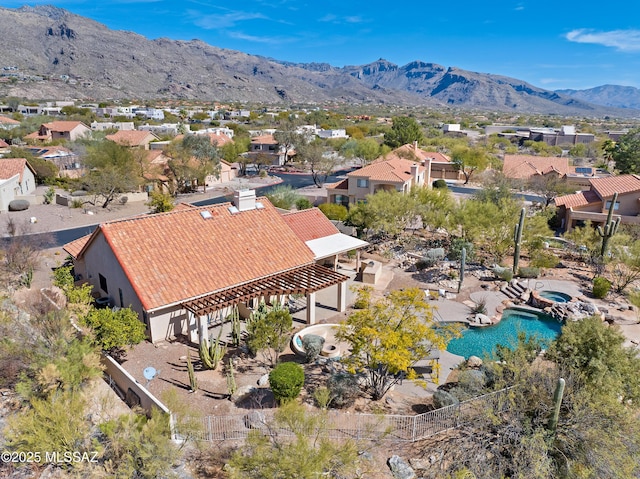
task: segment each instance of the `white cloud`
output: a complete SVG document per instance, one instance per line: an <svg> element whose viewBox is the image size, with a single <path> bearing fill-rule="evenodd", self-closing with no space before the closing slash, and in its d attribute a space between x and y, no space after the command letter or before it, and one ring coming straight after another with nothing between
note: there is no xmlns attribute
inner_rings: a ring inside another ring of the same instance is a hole
<svg viewBox="0 0 640 479"><path fill-rule="evenodd" d="M219 29L235 27L240 22L259 19L264 20L268 20L268 17L260 13L236 11L223 14L218 14L202 15L198 12L192 11L188 11L189 15L194 19L194 23L198 26L205 29Z"/></svg>
<svg viewBox="0 0 640 479"><path fill-rule="evenodd" d="M269 44L275 45L289 43L293 41L293 38L275 37L270 36L268 37L264 37L252 35L245 34L241 32L237 32L229 32L228 36L232 38L247 41L256 43Z"/></svg>
<svg viewBox="0 0 640 479"><path fill-rule="evenodd" d="M566 39L572 42L597 44L614 48L620 51L627 52L633 52L640 51L640 30L616 30L603 32L599 32L587 29L577 29L569 32L565 35Z"/></svg>
<svg viewBox="0 0 640 479"><path fill-rule="evenodd" d="M330 13L318 19L318 21L323 22L327 22L337 24L343 24L347 23L351 24L362 23L366 21L360 16L346 16L340 17Z"/></svg>

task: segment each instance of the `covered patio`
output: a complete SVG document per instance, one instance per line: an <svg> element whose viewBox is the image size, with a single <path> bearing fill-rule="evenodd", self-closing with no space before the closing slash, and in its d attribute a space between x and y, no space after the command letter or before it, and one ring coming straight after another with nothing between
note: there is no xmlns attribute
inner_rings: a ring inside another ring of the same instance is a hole
<svg viewBox="0 0 640 479"><path fill-rule="evenodd" d="M212 322L212 318L224 316L228 308L241 305L249 306L254 303L263 300L268 303L275 303L286 304L289 295L304 295L306 299L306 323L310 325L316 323L316 293L332 286L337 286L336 303L336 312L344 312L346 308L347 281L349 277L316 263L306 265L258 279L185 301L180 305L189 313L189 321L190 341L199 343L203 338L207 338L209 326Z"/></svg>

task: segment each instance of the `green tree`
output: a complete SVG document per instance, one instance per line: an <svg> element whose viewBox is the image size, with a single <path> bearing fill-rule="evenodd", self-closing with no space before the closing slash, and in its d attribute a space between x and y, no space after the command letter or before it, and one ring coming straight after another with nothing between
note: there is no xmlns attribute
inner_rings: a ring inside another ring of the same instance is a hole
<svg viewBox="0 0 640 479"><path fill-rule="evenodd" d="M89 311L85 318L86 324L91 327L95 335L96 343L105 351L117 356L122 355L124 348L138 344L146 338L146 327L139 319L137 313L129 308L121 308L115 311L109 308L99 309L94 308Z"/></svg>
<svg viewBox="0 0 640 479"><path fill-rule="evenodd" d="M390 130L384 134L384 144L385 144L392 148L397 148L406 144L412 143L416 141L419 143L423 140L424 136L421 127L414 118L397 116L392 119L392 126Z"/></svg>
<svg viewBox="0 0 640 479"><path fill-rule="evenodd" d="M322 203L318 207L327 218L331 220L343 221L347 218L348 212L347 208L345 206L331 203Z"/></svg>
<svg viewBox="0 0 640 479"><path fill-rule="evenodd" d="M265 435L258 431L251 431L243 448L237 449L229 462L231 479L260 479L287 478L314 479L320 477L351 477L358 469L362 469L357 443L350 440L340 442L327 438L325 433L327 422L326 412L311 413L293 401L285 404L277 410L274 420L267 425L271 429L287 428L293 432L293 438L275 434Z"/></svg>
<svg viewBox="0 0 640 479"><path fill-rule="evenodd" d="M309 170L315 185L320 189L327 178L333 171L339 162L338 156L326 151L322 142L317 140L307 143L303 142L298 144L296 148L295 163L302 168Z"/></svg>
<svg viewBox="0 0 640 479"><path fill-rule="evenodd" d="M175 206L173 197L170 194L164 193L162 191L154 189L150 192L149 197L149 201L145 204L150 207L153 213L159 213L171 211Z"/></svg>
<svg viewBox="0 0 640 479"><path fill-rule="evenodd" d="M485 150L479 147L456 147L451 154L453 163L455 164L458 170L462 172L465 178L465 186L469 182L473 174L477 171L481 171L487 168L489 164L489 159Z"/></svg>
<svg viewBox="0 0 640 479"><path fill-rule="evenodd" d="M618 172L622 174L631 174L640 172L640 128L634 128L624 135L620 137L610 155L615 163L615 167Z"/></svg>
<svg viewBox="0 0 640 479"><path fill-rule="evenodd" d="M380 145L375 139L370 138L362 139L351 139L344 143L340 149L340 152L345 158L357 160L361 166L365 166L380 156L381 152Z"/></svg>
<svg viewBox="0 0 640 479"><path fill-rule="evenodd" d="M295 191L290 185L278 185L265 195L273 205L279 208L290 210L302 196Z"/></svg>
<svg viewBox="0 0 640 479"><path fill-rule="evenodd" d="M296 131L297 123L292 121L281 122L279 129L273 134L274 138L278 143L278 146L284 154L285 164L289 162L293 150L298 148L302 144L306 143L304 135Z"/></svg>
<svg viewBox="0 0 640 479"><path fill-rule="evenodd" d="M90 144L87 151L86 166L90 169L90 173L83 178L86 189L94 195L93 205L102 200L102 207L107 208L110 204L124 193L136 190L142 179L141 176L142 172L138 169L132 149L122 146L110 141L104 141Z"/></svg>
<svg viewBox="0 0 640 479"><path fill-rule="evenodd" d="M286 347L290 339L290 332L292 328L292 317L287 309L274 308L264 314L255 314L247 323L247 344L250 351L256 352L261 352L266 360L273 366L278 360L280 355Z"/></svg>
<svg viewBox="0 0 640 479"><path fill-rule="evenodd" d="M336 337L349 344L351 354L341 360L351 372L362 372L366 374L372 398L378 401L399 381L403 374L410 379L417 377L413 367L415 363L429 356L431 350L444 350L449 339L457 334L455 327L435 328L431 307L427 304L424 292L416 288L392 291L385 297L375 301L371 300L369 289L361 289L358 293L358 299L369 307L353 312L340 327ZM438 364L433 364L435 378L437 378Z"/></svg>
<svg viewBox="0 0 640 479"><path fill-rule="evenodd" d="M185 135L182 140L174 140L167 149L166 154L171 158L168 162L169 169L176 183L178 192L185 193L194 191L198 185L204 185L206 177L210 175L219 177L220 171L220 160L218 148L212 144L208 136L204 135Z"/></svg>
<svg viewBox="0 0 640 479"><path fill-rule="evenodd" d="M573 188L566 180L566 178L562 178L554 174L548 174L546 175L534 175L528 180L526 185L527 189L541 196L545 199L545 208L549 206L554 199L559 196L571 193L575 191L575 185Z"/></svg>

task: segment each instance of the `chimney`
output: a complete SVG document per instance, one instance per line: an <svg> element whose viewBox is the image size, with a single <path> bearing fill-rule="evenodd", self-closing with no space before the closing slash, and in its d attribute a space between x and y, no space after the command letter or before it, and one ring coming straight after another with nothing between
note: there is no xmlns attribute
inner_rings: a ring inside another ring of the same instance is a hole
<svg viewBox="0 0 640 479"><path fill-rule="evenodd" d="M413 142L413 148L416 153L418 150L418 142L417 140Z"/></svg>
<svg viewBox="0 0 640 479"><path fill-rule="evenodd" d="M234 196L233 203L239 212L256 209L256 195L255 190L243 190L239 191L235 191Z"/></svg>

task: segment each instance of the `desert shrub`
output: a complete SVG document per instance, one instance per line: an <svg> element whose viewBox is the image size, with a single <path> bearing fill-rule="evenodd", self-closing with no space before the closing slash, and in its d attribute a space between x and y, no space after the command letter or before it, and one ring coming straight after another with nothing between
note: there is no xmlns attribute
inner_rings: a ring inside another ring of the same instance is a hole
<svg viewBox="0 0 640 479"><path fill-rule="evenodd" d="M471 261L474 257L475 251L473 243L466 241L462 238L456 238L452 240L448 253L448 258L451 260L456 261L461 259L462 251L464 247L466 250L466 260L467 262Z"/></svg>
<svg viewBox="0 0 640 479"><path fill-rule="evenodd" d="M356 376L348 373L339 373L330 377L327 383L327 387L329 390L332 398L331 405L336 408L343 408L352 406L357 398L360 394L360 389L357 378Z"/></svg>
<svg viewBox="0 0 640 479"><path fill-rule="evenodd" d="M9 211L23 211L28 209L30 205L29 201L25 200L14 200L9 203L8 208Z"/></svg>
<svg viewBox="0 0 640 479"><path fill-rule="evenodd" d="M531 266L538 268L553 268L558 265L559 259L552 253L544 251L539 251L531 255Z"/></svg>
<svg viewBox="0 0 640 479"><path fill-rule="evenodd" d="M71 196L76 197L80 197L85 196L89 193L87 191L83 190L76 190L71 193Z"/></svg>
<svg viewBox="0 0 640 479"><path fill-rule="evenodd" d="M294 399L299 395L304 383L305 376L303 368L299 364L292 362L284 362L279 364L273 369L269 375L269 385L278 403L282 404Z"/></svg>
<svg viewBox="0 0 640 479"><path fill-rule="evenodd" d="M443 390L438 389L433 395L433 404L436 409L439 409L444 407L458 404L459 400L455 396L448 392Z"/></svg>
<svg viewBox="0 0 640 479"><path fill-rule="evenodd" d="M302 346L304 350L307 362L313 362L319 355L321 351L324 344L325 340L322 336L311 334L306 334L302 339Z"/></svg>
<svg viewBox="0 0 640 479"><path fill-rule="evenodd" d="M299 199L294 203L298 211L299 210L303 210L308 209L313 207L313 205L309 199L304 197Z"/></svg>
<svg viewBox="0 0 640 479"><path fill-rule="evenodd" d="M487 312L487 298L485 297L481 297L483 298L478 299L478 301L474 303L474 305L469 307L469 310L470 314L486 314Z"/></svg>
<svg viewBox="0 0 640 479"><path fill-rule="evenodd" d="M497 266L495 266L492 271L499 279L509 282L513 279L513 271L509 268Z"/></svg>
<svg viewBox="0 0 640 479"><path fill-rule="evenodd" d="M456 386L448 392L452 394L460 401L462 401L481 395L484 391L487 380L483 371L472 369L467 369L460 372L458 376L458 382Z"/></svg>
<svg viewBox="0 0 640 479"><path fill-rule="evenodd" d="M536 278L539 276L540 272L539 268L531 267L520 267L518 270L518 275L522 278Z"/></svg>
<svg viewBox="0 0 640 479"><path fill-rule="evenodd" d="M318 205L318 207L327 218L331 220L343 221L347 218L348 212L347 208L342 205L330 203L326 203Z"/></svg>
<svg viewBox="0 0 640 479"><path fill-rule="evenodd" d="M592 292L595 298L601 299L607 296L610 290L611 286L611 282L605 278L601 277L595 277L593 280L593 287Z"/></svg>
<svg viewBox="0 0 640 479"><path fill-rule="evenodd" d="M326 387L319 387L313 392L313 397L317 406L322 409L327 409L332 399L331 395L331 391Z"/></svg>
<svg viewBox="0 0 640 479"><path fill-rule="evenodd" d="M73 199L70 205L71 208L81 208L83 205L84 204L82 200L77 199Z"/></svg>
<svg viewBox="0 0 640 479"><path fill-rule="evenodd" d="M448 187L446 181L442 179L437 179L432 183L432 187L436 189L447 189Z"/></svg>

